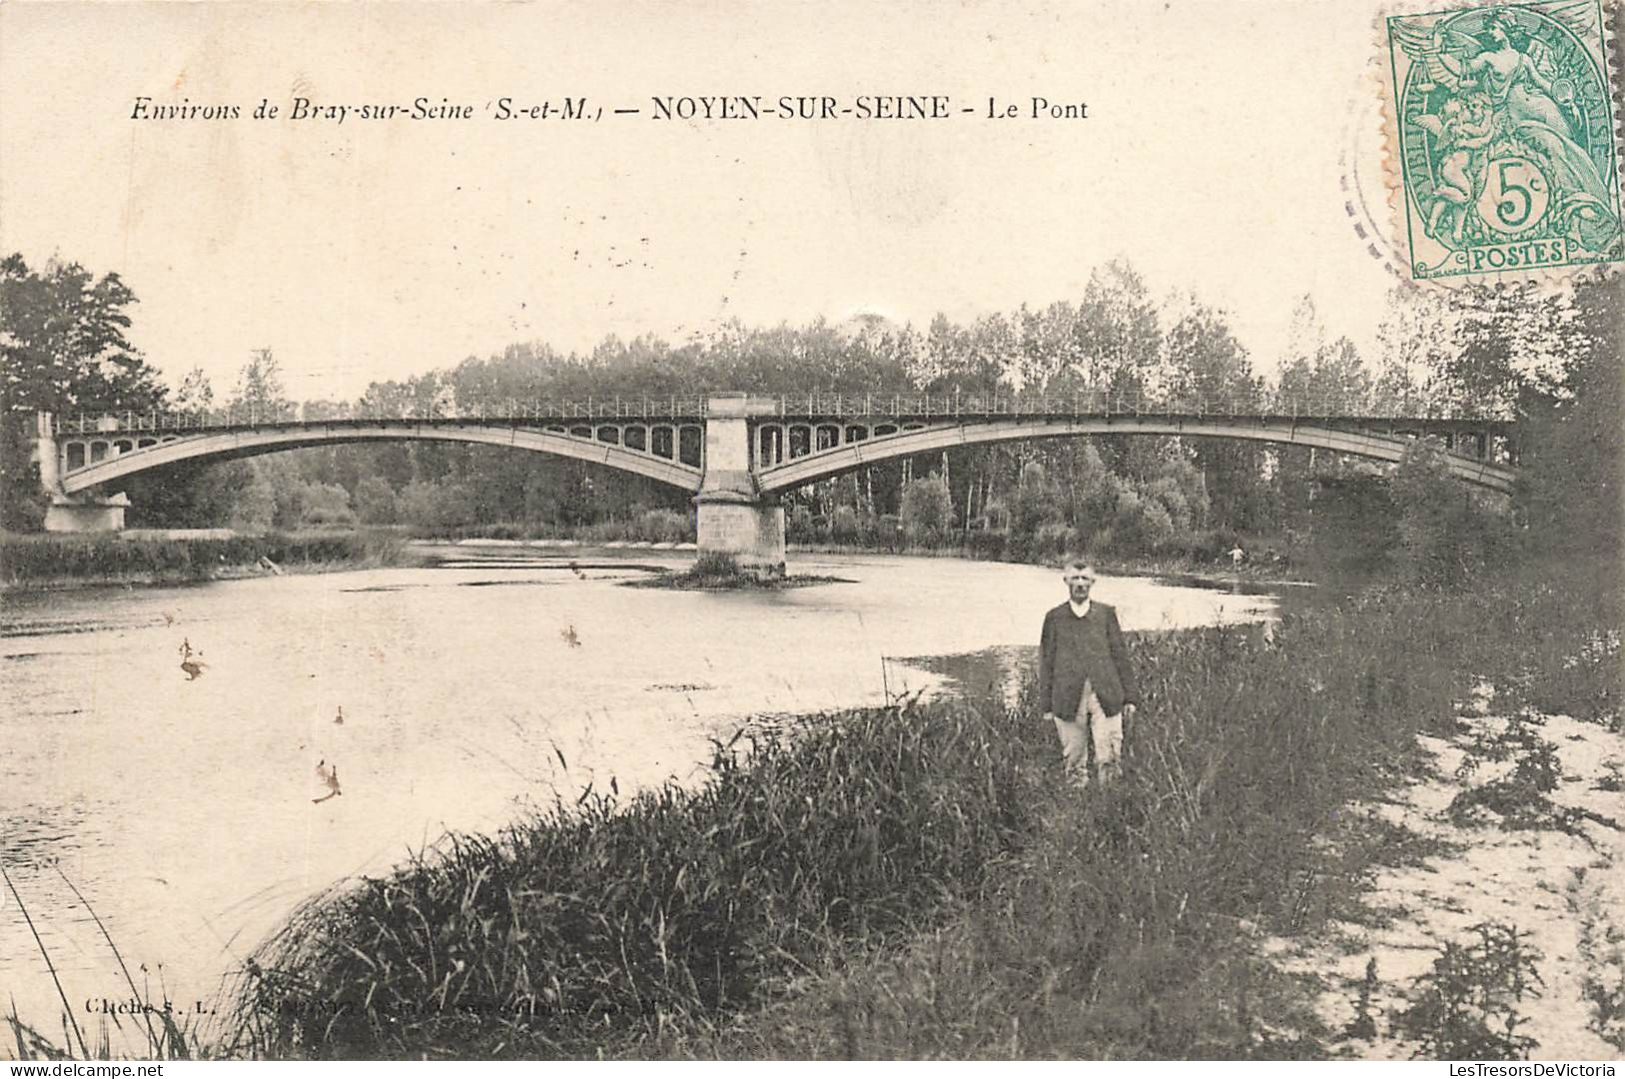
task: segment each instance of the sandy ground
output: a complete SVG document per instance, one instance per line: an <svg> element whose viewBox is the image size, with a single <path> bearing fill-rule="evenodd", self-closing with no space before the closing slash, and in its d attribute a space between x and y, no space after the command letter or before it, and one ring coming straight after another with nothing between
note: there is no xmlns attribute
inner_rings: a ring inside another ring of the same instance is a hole
<svg viewBox="0 0 1625 1079"><path fill-rule="evenodd" d="M1576 824L1577 835L1555 829L1505 831L1496 813L1480 808L1465 828L1454 824L1446 811L1458 793L1510 774L1513 762L1483 763L1461 779L1456 772L1478 735L1505 731L1507 719L1489 715L1489 687L1482 687L1471 714L1463 717L1471 730L1453 739L1422 738L1423 746L1436 757L1436 776L1407 788L1395 802L1352 807L1450 845L1451 852L1409 868L1379 868L1366 907L1389 916L1380 927L1342 923L1310 940L1273 940L1266 946L1284 971L1319 975L1326 988L1316 1007L1331 1030L1344 1029L1355 1017L1355 1003L1369 960L1375 957L1380 984L1371 1002L1379 1036L1344 1043L1349 1056L1368 1059L1410 1059L1417 1048L1392 1031L1391 1015L1409 1004L1402 991L1430 970L1444 943L1476 940L1470 927L1487 922L1507 924L1530 934L1526 944L1539 951L1540 996L1518 1005L1527 1022L1517 1032L1537 1041L1530 1060L1609 1061L1625 1059L1625 832L1588 819ZM1556 748L1563 777L1549 797L1555 806L1586 810L1625 823L1625 794L1619 789L1625 769L1625 737L1564 716L1551 716L1535 731Z"/></svg>

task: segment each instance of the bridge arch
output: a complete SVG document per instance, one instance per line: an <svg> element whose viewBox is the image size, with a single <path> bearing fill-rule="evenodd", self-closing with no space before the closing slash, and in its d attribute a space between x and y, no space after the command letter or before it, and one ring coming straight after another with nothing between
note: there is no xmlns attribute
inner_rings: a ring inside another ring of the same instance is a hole
<svg viewBox="0 0 1625 1079"><path fill-rule="evenodd" d="M599 438L574 436L556 428L550 430L471 423L333 421L318 425L299 424L191 433L149 440L125 450L112 452L113 442L130 440L109 435L63 438L61 491L71 495L104 483L182 461L207 458L232 459L307 447L376 441L446 441L516 448L594 463L647 478L692 493L700 488L702 468L677 459L670 459ZM678 431L665 441L674 457L680 453ZM80 443L86 445L78 466L71 448Z"/></svg>
<svg viewBox="0 0 1625 1079"><path fill-rule="evenodd" d="M804 484L891 459L969 445L1037 439L1116 434L1215 437L1321 448L1387 462L1397 462L1414 440L1404 435L1356 431L1284 418L1249 418L1243 419L1112 416L1069 419L1019 419L958 423L939 423L881 433L877 428L872 437L786 459L758 470L759 489L763 495L779 494ZM1504 493L1510 491L1514 474L1512 468L1452 453L1446 455L1452 475L1463 482Z"/></svg>

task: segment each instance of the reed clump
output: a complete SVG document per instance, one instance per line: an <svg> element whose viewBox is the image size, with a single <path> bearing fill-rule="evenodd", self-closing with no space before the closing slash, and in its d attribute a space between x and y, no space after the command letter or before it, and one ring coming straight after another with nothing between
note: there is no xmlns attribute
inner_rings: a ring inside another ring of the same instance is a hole
<svg viewBox="0 0 1625 1079"><path fill-rule="evenodd" d="M307 906L257 955L239 995L239 1037L268 1056L593 1055L608 1037L698 1021L761 1004L853 941L871 941L924 928L1033 830L1030 744L1008 719L959 706L921 710L873 709L753 726L714 752L710 779L693 791L669 785L624 799L590 794L488 838L455 836L387 878L370 880Z"/></svg>

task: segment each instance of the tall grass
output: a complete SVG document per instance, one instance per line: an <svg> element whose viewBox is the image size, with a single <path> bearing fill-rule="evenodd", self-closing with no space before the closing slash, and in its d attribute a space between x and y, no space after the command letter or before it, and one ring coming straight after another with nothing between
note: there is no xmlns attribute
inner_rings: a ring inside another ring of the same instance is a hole
<svg viewBox="0 0 1625 1079"><path fill-rule="evenodd" d="M62 1004L62 1038L60 1044L18 1016L14 999L4 1017L12 1034L18 1060L73 1060L76 1045L80 1059L114 1059L115 1053L106 1014L101 1015L96 1043L88 1043L49 951L36 928L26 902L4 866L0 864L0 878L22 914ZM173 1018L168 1004L154 1004L150 993L138 988L122 954L94 906L58 865L57 873L89 915L108 946L130 990L129 1004L141 1015L145 1044L139 1056L149 1059L189 1059L200 1046L196 1033L182 1029Z"/></svg>
<svg viewBox="0 0 1625 1079"><path fill-rule="evenodd" d="M1553 676L1617 614L1618 597L1589 602L1584 580L1547 588L1510 580L1469 595L1375 593L1334 611L1289 618L1272 641L1231 629L1138 640L1146 697L1124 782L1109 792L1047 798L1039 810L1040 832L939 931L918 936L906 947L853 956L798 994L724 1027L692 1028L658 1039L657 1052L697 1056L1190 1058L1328 1056L1341 1034L1323 1029L1309 1006L1319 988L1278 974L1261 956L1262 938L1323 930L1333 919L1370 920L1358 899L1374 863L1416 856L1419 838L1381 830L1346 812L1349 802L1379 800L1418 762L1415 734L1456 730L1457 701L1482 674L1522 692L1546 693L1547 705L1580 714L1589 702L1618 699L1619 664L1558 694ZM1540 633L1521 639L1507 624Z"/></svg>
<svg viewBox="0 0 1625 1079"><path fill-rule="evenodd" d="M457 836L385 880L372 880L307 907L257 956L240 994L239 1034L268 1055L358 1056L593 1054L608 1035L701 1021L761 1003L850 943L919 929L1031 831L1034 800L1008 720L962 707L913 714L880 708L754 728L714 753L712 778L697 791L666 786L625 800L589 795L487 839Z"/></svg>
<svg viewBox="0 0 1625 1079"><path fill-rule="evenodd" d="M0 585L27 586L59 581L146 578L161 580L206 579L222 570L253 566L265 557L280 565L306 566L336 564L367 566L398 564L405 556L405 539L383 530L240 535L227 538L189 538L177 539L127 538L115 533L87 535L31 535L0 533Z"/></svg>

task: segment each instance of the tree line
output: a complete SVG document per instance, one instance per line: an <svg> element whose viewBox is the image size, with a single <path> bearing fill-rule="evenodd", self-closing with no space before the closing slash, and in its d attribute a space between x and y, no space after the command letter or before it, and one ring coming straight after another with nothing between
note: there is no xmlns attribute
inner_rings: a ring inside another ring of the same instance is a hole
<svg viewBox="0 0 1625 1079"><path fill-rule="evenodd" d="M373 413L463 414L511 400L721 392L1107 393L1173 403L1208 400L1263 412L1286 401L1314 399L1345 413L1398 408L1423 414L1471 407L1521 421L1529 481L1517 504L1530 512L1576 509L1561 493L1588 479L1588 529L1617 531L1618 429L1620 286L1587 280L1563 290L1516 286L1441 292L1396 287L1369 359L1348 338L1331 338L1307 296L1288 317L1287 344L1272 381L1262 376L1222 312L1188 294L1157 297L1129 264L1114 261L1094 271L1080 297L956 323L939 314L924 329L873 317L761 328L730 322L680 341L609 336L588 352L562 352L543 342L516 343L495 354L397 380L373 382L358 399L298 401L307 420ZM1027 558L1077 546L1109 553L1214 552L1242 534L1285 549L1305 546L1317 517L1336 519L1334 502L1371 481L1394 488L1368 465L1326 453L1218 439L1104 436L962 448L888 462L800 489L786 497L792 541L877 544L966 542L985 553ZM493 447L416 442L312 448L223 463L189 462L122 481L133 501L132 523L153 526L296 527L358 523L406 525L422 531L597 529L646 539L684 534L691 510L681 494L643 479L577 462ZM19 531L36 526L43 507L25 457L33 413L257 408L268 413L292 406L273 350L251 351L231 387L217 391L199 368L169 386L127 338L136 297L116 273L97 278L76 264L53 261L36 270L15 254L0 264L0 402L5 414L3 526Z"/></svg>

